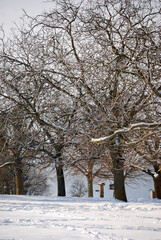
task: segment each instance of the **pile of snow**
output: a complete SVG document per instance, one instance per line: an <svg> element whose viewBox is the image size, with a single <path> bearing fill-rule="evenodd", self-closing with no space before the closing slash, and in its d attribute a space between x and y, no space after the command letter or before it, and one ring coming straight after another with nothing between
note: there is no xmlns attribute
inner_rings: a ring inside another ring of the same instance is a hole
<svg viewBox="0 0 161 240"><path fill-rule="evenodd" d="M0 240L59 240L71 240L75 239L80 240L120 240L126 239L130 240L135 239L157 240L161 239L161 200L135 201L126 203L114 200L110 200L95 198L70 198L29 196L0 195Z"/></svg>

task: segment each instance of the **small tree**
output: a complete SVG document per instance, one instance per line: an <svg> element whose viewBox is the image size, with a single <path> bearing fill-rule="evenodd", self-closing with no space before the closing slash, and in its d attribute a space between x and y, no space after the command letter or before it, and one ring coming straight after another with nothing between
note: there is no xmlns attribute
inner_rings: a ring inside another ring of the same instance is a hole
<svg viewBox="0 0 161 240"><path fill-rule="evenodd" d="M74 181L74 182L71 187L71 193L72 197L81 197L85 196L86 192L87 194L87 189L83 181L79 180L78 180Z"/></svg>
<svg viewBox="0 0 161 240"><path fill-rule="evenodd" d="M70 156L69 153L66 153L66 159L68 156L68 165L70 168L73 174L77 175L80 173L84 175L87 181L88 191L88 197L93 197L93 182L95 178L102 178L111 179L113 174L112 173L112 168L111 159L109 158L109 154L106 150L104 145L99 145L95 146L95 145L89 142L89 141L90 140L85 137L80 137L79 140L79 144L75 144L75 147L70 149Z"/></svg>
<svg viewBox="0 0 161 240"><path fill-rule="evenodd" d="M47 193L48 191L48 186L49 188L47 181L47 174L45 174L44 170L43 172L38 169L31 167L27 173L25 175L24 190L25 194L30 195L43 195Z"/></svg>

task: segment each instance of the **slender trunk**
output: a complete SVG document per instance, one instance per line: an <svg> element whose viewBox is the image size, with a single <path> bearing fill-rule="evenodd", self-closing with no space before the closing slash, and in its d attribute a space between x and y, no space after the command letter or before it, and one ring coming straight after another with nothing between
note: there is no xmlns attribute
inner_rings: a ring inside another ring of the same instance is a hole
<svg viewBox="0 0 161 240"><path fill-rule="evenodd" d="M160 171L157 177L153 177L154 185L154 197L160 199L161 199L161 174Z"/></svg>
<svg viewBox="0 0 161 240"><path fill-rule="evenodd" d="M58 196L66 196L65 185L64 175L63 166L61 164L57 164L56 168L57 176L57 180L58 192Z"/></svg>
<svg viewBox="0 0 161 240"><path fill-rule="evenodd" d="M114 197L119 200L124 201L126 202L127 200L125 188L124 177L124 170L123 172L124 161L121 154L121 150L120 150L119 146L117 146L111 145L110 149L112 161L113 161L113 165L114 183Z"/></svg>
<svg viewBox="0 0 161 240"><path fill-rule="evenodd" d="M18 157L17 156L15 163L14 171L15 173L15 179L16 191L16 195L23 195L24 193L24 181L22 167L22 162L20 158Z"/></svg>
<svg viewBox="0 0 161 240"><path fill-rule="evenodd" d="M89 175L87 176L88 186L88 197L93 197L93 180L91 175Z"/></svg>

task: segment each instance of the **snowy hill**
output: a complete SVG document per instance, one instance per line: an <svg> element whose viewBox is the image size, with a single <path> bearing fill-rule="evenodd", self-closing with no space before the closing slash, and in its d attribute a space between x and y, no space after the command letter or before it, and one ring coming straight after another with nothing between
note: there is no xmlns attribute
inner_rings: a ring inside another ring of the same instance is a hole
<svg viewBox="0 0 161 240"><path fill-rule="evenodd" d="M130 202L126 203L117 201L110 201L97 198L92 199L84 198L60 198L56 197L52 198L46 197L16 196L0 195L0 240L50 240L71 240L75 239L80 240L104 240L108 239L113 240L119 239L155 240L159 240L161 235L161 200L151 200L143 202Z"/></svg>

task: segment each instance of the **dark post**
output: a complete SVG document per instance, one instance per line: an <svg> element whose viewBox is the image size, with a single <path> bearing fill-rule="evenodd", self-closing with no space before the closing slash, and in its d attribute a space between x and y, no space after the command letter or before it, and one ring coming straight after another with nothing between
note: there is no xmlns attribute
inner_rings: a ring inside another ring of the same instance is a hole
<svg viewBox="0 0 161 240"><path fill-rule="evenodd" d="M99 192L100 194L101 199L102 198L104 198L104 187L105 183L100 183L98 184L100 188Z"/></svg>

